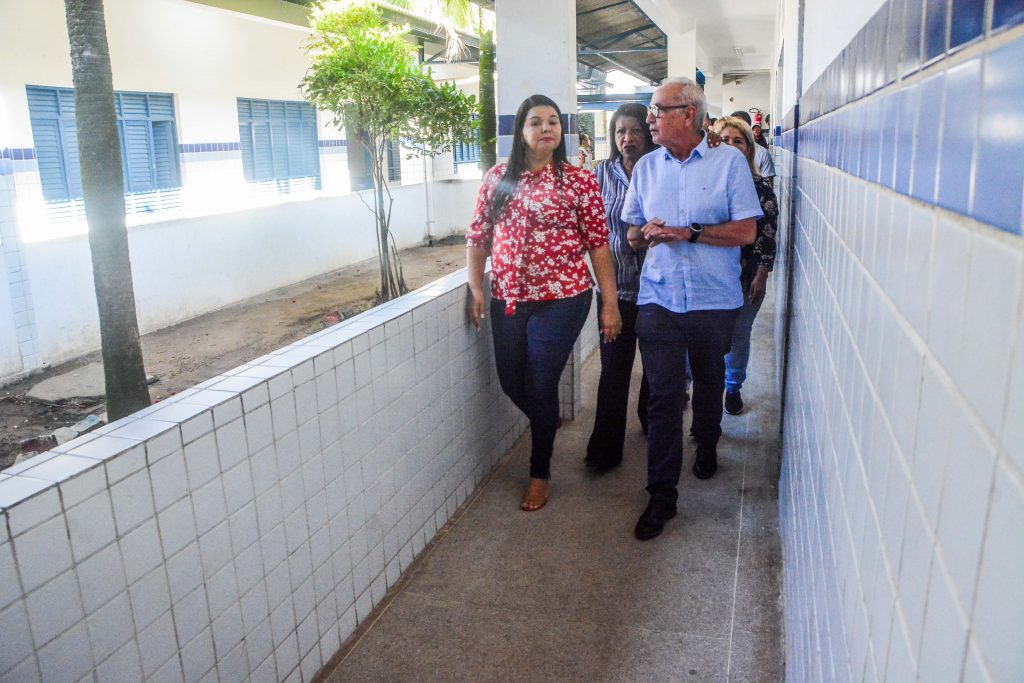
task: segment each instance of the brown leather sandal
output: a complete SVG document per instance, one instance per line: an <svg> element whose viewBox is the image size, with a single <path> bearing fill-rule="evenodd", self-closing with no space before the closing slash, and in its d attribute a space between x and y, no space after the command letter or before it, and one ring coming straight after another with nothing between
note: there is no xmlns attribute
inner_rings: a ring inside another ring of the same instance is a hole
<svg viewBox="0 0 1024 683"><path fill-rule="evenodd" d="M548 500L549 492L549 484L548 480L544 479L531 478L529 485L524 495L520 506L521 510L530 512L539 510L544 507Z"/></svg>

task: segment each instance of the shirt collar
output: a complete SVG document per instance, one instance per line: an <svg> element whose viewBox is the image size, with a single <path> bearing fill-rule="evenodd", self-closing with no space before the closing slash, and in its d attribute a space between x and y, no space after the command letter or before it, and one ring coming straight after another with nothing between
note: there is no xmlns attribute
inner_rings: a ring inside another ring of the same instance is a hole
<svg viewBox="0 0 1024 683"><path fill-rule="evenodd" d="M706 156L709 149L707 140L708 140L706 133L702 133L702 137L699 143L691 152L690 156L684 161L680 161L669 152L667 148L661 147L664 160L676 161L679 163L685 163L691 161L696 156L703 158Z"/></svg>

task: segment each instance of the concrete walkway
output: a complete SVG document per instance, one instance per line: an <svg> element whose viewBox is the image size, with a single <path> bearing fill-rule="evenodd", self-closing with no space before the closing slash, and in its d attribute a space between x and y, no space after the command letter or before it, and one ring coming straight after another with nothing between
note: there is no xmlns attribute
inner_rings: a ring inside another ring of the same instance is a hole
<svg viewBox="0 0 1024 683"><path fill-rule="evenodd" d="M780 589L780 551L777 531L778 413L770 301L766 303L755 325L750 377L743 391L748 408L742 416L724 415L718 474L705 482L692 477L693 441L686 439L678 515L659 538L642 544L633 538L633 526L645 506L645 440L634 415L627 433L627 455L623 467L599 477L588 474L582 462L592 423L599 363L596 353L584 367L584 412L558 433L550 503L538 513L521 513L517 507L528 478L528 439L524 439L379 608L344 647L327 681L782 681L784 674ZM633 380L634 398L639 382L639 362Z"/></svg>

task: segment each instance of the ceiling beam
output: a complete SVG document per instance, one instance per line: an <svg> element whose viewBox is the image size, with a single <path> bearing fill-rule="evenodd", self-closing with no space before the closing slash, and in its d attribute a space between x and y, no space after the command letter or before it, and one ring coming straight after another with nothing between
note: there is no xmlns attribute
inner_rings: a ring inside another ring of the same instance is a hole
<svg viewBox="0 0 1024 683"><path fill-rule="evenodd" d="M615 34L611 36L604 37L597 39L597 47L602 48L609 47L623 39L653 28L658 27L653 22L649 22L638 27Z"/></svg>
<svg viewBox="0 0 1024 683"><path fill-rule="evenodd" d="M631 0L620 0L607 5L582 11L576 14L577 18L594 13L623 5L630 4Z"/></svg>

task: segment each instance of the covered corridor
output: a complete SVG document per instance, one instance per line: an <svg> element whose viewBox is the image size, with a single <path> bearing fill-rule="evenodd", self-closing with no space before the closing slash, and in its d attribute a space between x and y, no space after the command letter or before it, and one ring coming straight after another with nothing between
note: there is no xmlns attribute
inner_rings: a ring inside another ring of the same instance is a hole
<svg viewBox="0 0 1024 683"><path fill-rule="evenodd" d="M645 440L634 415L627 430L626 459L621 467L598 477L585 470L582 461L593 420L600 361L595 352L583 366L583 412L557 435L550 503L538 513L520 513L517 505L526 481L530 438L521 438L496 469L343 646L326 681L576 680L581 681L780 681L784 677L777 497L779 465L779 402L774 380L773 310L767 301L755 324L750 377L743 390L749 407L739 416L724 415L719 474L705 482L692 477L693 441L686 442L678 515L659 538L642 544L633 538L633 525L647 501ZM640 378L638 361L631 386L633 406Z"/></svg>

